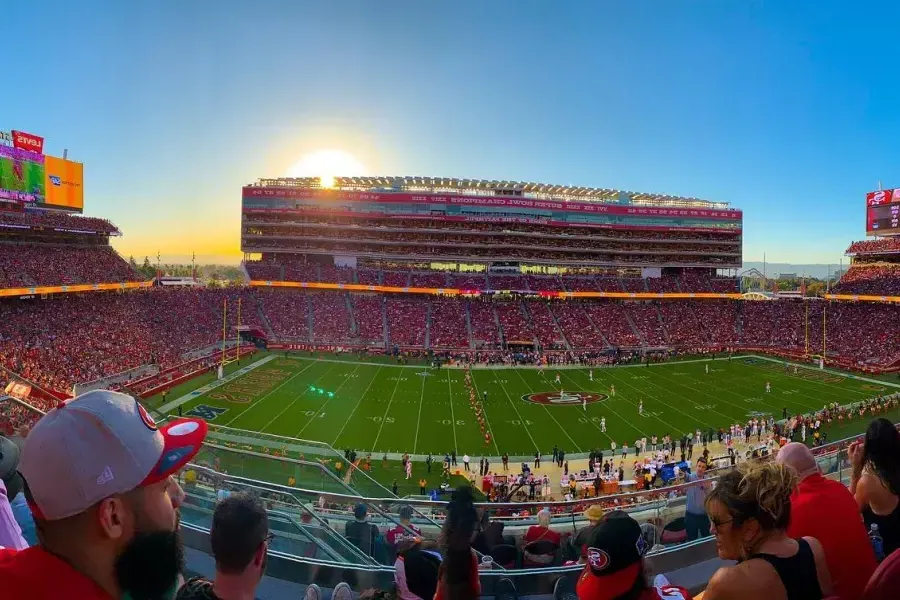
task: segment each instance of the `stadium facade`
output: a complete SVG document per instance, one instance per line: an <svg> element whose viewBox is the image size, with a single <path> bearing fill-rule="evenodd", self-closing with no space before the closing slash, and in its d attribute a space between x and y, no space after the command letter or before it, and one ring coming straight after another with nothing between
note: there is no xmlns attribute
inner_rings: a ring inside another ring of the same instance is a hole
<svg viewBox="0 0 900 600"><path fill-rule="evenodd" d="M557 273L625 269L651 277L691 270L696 274L713 275L717 269L738 269L742 262L742 212L723 202L616 190L503 181L413 177L337 177L333 188L322 188L318 178L262 179L242 189L242 252L276 262L304 260L353 267L403 263L410 266L450 271L492 269L538 273Z"/></svg>

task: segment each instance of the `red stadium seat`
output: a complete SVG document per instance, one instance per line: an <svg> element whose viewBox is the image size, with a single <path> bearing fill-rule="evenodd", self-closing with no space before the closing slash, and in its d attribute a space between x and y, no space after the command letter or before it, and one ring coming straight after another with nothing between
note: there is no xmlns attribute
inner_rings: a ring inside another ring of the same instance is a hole
<svg viewBox="0 0 900 600"><path fill-rule="evenodd" d="M895 600L900 592L900 551L899 549L883 560L871 577L864 591L863 600Z"/></svg>

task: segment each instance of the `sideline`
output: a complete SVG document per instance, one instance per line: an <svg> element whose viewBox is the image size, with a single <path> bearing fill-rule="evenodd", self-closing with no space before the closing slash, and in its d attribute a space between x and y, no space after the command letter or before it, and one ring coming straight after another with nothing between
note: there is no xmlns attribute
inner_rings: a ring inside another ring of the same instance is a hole
<svg viewBox="0 0 900 600"><path fill-rule="evenodd" d="M239 369L224 377L205 385L158 408L157 412L167 416L172 410L212 390L222 386L258 368L279 357L271 354L257 361Z"/></svg>

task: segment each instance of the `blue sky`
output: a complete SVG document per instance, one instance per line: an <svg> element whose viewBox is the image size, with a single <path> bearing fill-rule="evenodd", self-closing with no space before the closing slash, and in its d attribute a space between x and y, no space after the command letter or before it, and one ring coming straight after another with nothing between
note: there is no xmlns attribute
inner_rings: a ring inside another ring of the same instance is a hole
<svg viewBox="0 0 900 600"><path fill-rule="evenodd" d="M259 177L280 175L307 151L340 148L356 154L372 173L512 179L665 193L728 201L745 211L745 259L835 264L850 241L864 237L864 193L878 184L900 187L900 72L900 55L891 24L900 22L900 6L895 2L693 1L572 2L515 0L394 1L388 0L267 1L47 2L37 0L5 6L5 80L0 129L21 129L46 137L46 151L85 162L86 214L110 217L125 233L115 246L127 256L163 253L163 260L181 260L195 251L205 260L239 259L240 186Z"/></svg>

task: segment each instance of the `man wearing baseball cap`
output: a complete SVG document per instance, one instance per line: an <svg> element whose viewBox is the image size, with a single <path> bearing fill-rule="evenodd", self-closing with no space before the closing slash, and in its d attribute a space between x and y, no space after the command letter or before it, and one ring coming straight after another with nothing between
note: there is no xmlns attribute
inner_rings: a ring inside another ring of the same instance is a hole
<svg viewBox="0 0 900 600"><path fill-rule="evenodd" d="M636 600L692 600L686 589L674 586L652 587L647 582L643 566L643 557L647 545L642 537L640 525L624 511L615 511L608 514L594 530L587 542L587 563L578 581L576 589L579 600L613 600L624 596Z"/></svg>
<svg viewBox="0 0 900 600"><path fill-rule="evenodd" d="M184 495L173 476L200 450L207 428L203 420L181 419L158 427L144 408L130 395L97 389L60 404L37 423L25 441L18 469L25 482L27 498L37 525L39 545L22 551L0 550L0 595L6 600L49 600L63 597L81 600L160 599L174 593L183 561L183 551L179 538L177 509Z"/></svg>

